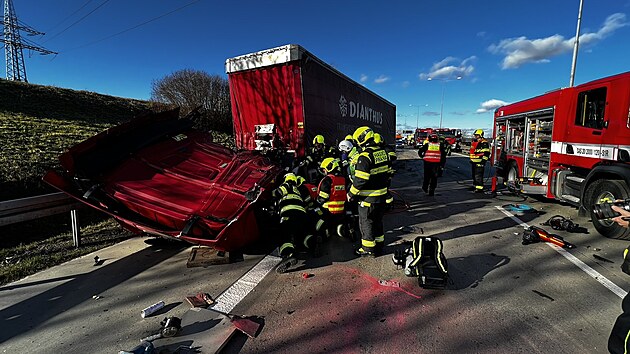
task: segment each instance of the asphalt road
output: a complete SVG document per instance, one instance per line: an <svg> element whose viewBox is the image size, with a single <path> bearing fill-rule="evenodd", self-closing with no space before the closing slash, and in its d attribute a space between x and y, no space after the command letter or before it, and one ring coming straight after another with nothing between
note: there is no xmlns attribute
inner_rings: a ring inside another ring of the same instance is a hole
<svg viewBox="0 0 630 354"><path fill-rule="evenodd" d="M392 188L398 195L397 209L385 217L386 254L375 259L356 258L353 254L354 244L347 240L332 239L324 245L323 257L313 259L305 256L293 271L281 275L270 272L242 299L228 307L233 313L261 316L265 324L256 339L236 335L222 351L230 353L605 353L608 335L620 308L623 289L630 289L630 278L619 270L627 242L603 238L574 208L549 201L505 195L495 197L470 193L470 169L467 156L455 154L448 158L446 173L440 180L434 197L428 197L420 190L422 164L413 150L400 151ZM154 333L165 316L182 316L189 308L183 297L203 291L219 297L262 259L264 255L245 255L243 262L199 268L185 268L190 247L168 244L148 245L141 239L134 239L97 253L106 263L97 267L90 255L0 288L0 352L68 352L113 353L134 347L139 339ZM443 240L450 276L448 288L444 290L425 290L392 264L391 255L403 240L411 240L419 235L437 236ZM554 232L577 246L564 253L544 243L522 245L522 223L536 226L558 213L588 228L588 233L574 234L561 231ZM513 217L503 212L503 205L522 202L536 209L533 213ZM143 308L160 300L167 302L167 308L157 316L141 319L140 312ZM380 285L379 280L395 286Z"/></svg>

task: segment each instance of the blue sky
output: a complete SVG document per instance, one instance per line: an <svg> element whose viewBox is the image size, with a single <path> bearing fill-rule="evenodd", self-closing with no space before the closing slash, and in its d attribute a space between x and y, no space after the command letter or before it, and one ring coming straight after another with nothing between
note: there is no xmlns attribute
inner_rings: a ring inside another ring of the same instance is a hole
<svg viewBox="0 0 630 354"><path fill-rule="evenodd" d="M180 69L195 69L224 76L224 62L228 58L286 44L298 44L396 105L399 128L406 124L407 128L438 126L443 92L443 127L491 128L492 112L497 104L522 100L569 84L573 47L580 0L484 1L445 0L439 1L315 1L111 0L12 0L20 21L47 34L27 39L60 54L45 56L24 51L29 82L140 99L150 98L151 82ZM630 0L584 0L579 52L575 80L575 85L630 70Z"/></svg>

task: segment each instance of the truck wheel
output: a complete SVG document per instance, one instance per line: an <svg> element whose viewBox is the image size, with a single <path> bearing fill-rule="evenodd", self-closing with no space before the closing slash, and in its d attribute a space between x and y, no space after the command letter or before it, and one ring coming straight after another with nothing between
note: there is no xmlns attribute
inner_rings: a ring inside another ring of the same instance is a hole
<svg viewBox="0 0 630 354"><path fill-rule="evenodd" d="M590 213L592 223L598 232L605 237L615 239L630 240L630 229L619 226L616 222L607 219L603 220L599 220L593 212L592 205L599 204L607 202L611 202L618 199L625 199L630 198L630 189L625 182L618 180L605 180L601 179L594 182L588 187L585 196L585 206Z"/></svg>
<svg viewBox="0 0 630 354"><path fill-rule="evenodd" d="M506 179L508 186L508 188L513 188L518 191L520 188L519 174L517 164L517 163L513 161L509 163L507 170Z"/></svg>

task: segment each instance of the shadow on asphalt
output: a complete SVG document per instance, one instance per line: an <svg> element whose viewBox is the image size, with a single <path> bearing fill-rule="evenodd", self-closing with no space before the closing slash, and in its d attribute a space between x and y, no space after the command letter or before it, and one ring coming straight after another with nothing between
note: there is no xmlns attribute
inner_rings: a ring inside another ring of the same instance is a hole
<svg viewBox="0 0 630 354"><path fill-rule="evenodd" d="M0 311L0 325L3 329L0 333L0 343L21 334L83 302L91 299L93 295L101 293L128 280L146 270L173 256L190 246L186 243L162 242L156 239L151 246L114 262L100 267L89 273L77 275L73 279L18 303L12 305ZM0 291L7 290L3 286Z"/></svg>
<svg viewBox="0 0 630 354"><path fill-rule="evenodd" d="M502 256L493 253L489 254L478 254L461 257L457 257L448 259L449 282L448 287L449 290L458 290L465 289L469 287L474 288L478 286L483 281L484 277L492 271L509 263L510 259L506 256Z"/></svg>

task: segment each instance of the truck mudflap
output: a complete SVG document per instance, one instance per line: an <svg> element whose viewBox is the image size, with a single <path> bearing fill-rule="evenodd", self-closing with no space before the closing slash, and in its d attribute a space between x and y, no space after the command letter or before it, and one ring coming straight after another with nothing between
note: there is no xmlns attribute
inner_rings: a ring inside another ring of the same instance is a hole
<svg viewBox="0 0 630 354"><path fill-rule="evenodd" d="M60 157L64 171L49 171L43 178L45 182L90 206L112 216L125 228L136 233L173 238L226 251L238 250L256 241L260 234L255 210L265 206L271 199L270 192L282 170L278 165L256 152L235 152L213 142L210 134L193 130L185 119L178 119L176 112L170 115L154 116L121 125L78 144Z"/></svg>

